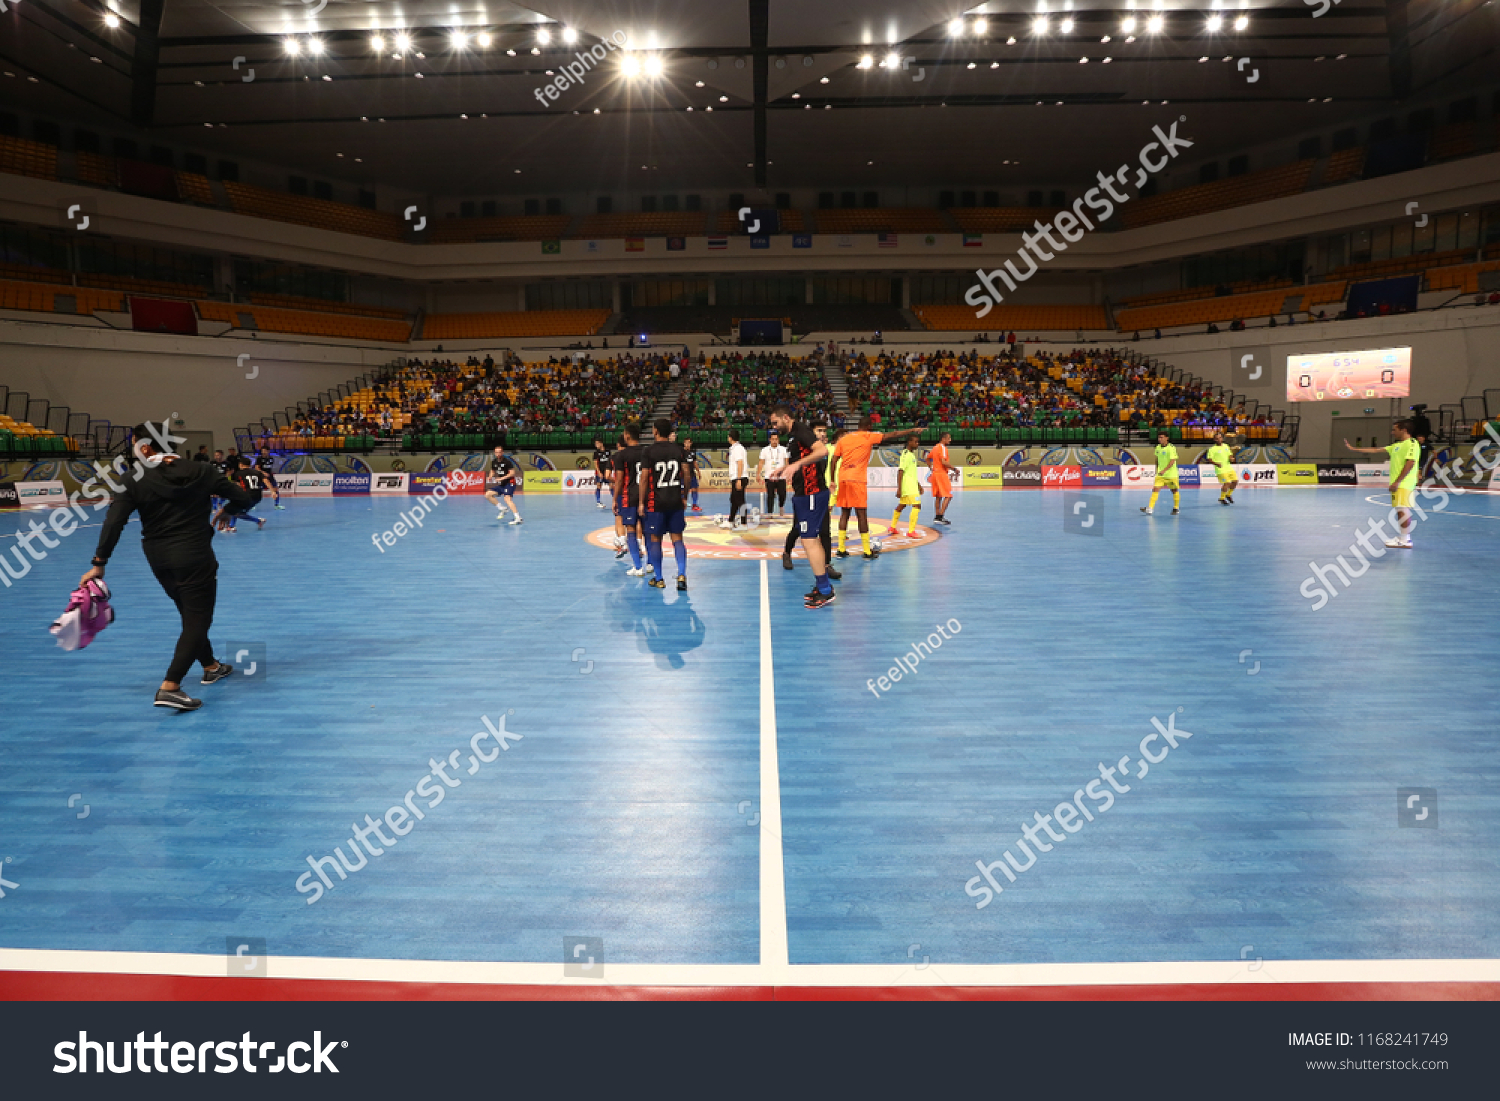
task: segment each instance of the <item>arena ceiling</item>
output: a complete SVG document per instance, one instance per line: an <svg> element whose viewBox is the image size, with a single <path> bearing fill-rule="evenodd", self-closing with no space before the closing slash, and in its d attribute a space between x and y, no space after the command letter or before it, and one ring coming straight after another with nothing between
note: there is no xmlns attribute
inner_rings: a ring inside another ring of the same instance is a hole
<svg viewBox="0 0 1500 1101"><path fill-rule="evenodd" d="M1497 4L1491 0L1322 0L1266 6L1255 0L1225 0L1222 9L1125 0L1104 8L1065 0L960 6L929 1L884 5L866 0L644 0L624 4L571 0L528 9L499 0L10 0L0 18L0 100L33 113L226 157L265 161L323 177L438 194L514 196L625 189L737 189L1064 185L1134 157L1153 126L1182 116L1199 153L1218 155L1496 84ZM613 38L632 49L613 50L550 101L543 90L571 59Z"/></svg>

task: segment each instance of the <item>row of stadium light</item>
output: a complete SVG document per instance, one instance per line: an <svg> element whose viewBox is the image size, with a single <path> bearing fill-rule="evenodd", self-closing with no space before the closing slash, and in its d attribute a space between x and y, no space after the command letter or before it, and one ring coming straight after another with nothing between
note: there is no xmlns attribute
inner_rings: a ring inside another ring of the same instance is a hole
<svg viewBox="0 0 1500 1101"><path fill-rule="evenodd" d="M1165 16L1158 11L1142 20L1131 14L1123 18L1120 25L1120 33L1127 35L1134 34L1141 25L1147 33L1156 34L1165 33ZM967 34L982 36L988 32L988 21L982 18L974 19L971 23L957 17L947 26L951 37L961 37ZM1051 33L1053 28L1050 16L1044 12L1035 17L1032 26L1033 34L1042 35ZM1219 32L1225 27L1226 17L1214 10L1205 21L1206 32L1213 33ZM1249 26L1249 17L1242 13L1232 19L1231 27L1236 31L1246 31ZM1073 18L1066 16L1056 25L1061 34L1072 34L1075 25ZM1015 39L1008 40L1013 44Z"/></svg>

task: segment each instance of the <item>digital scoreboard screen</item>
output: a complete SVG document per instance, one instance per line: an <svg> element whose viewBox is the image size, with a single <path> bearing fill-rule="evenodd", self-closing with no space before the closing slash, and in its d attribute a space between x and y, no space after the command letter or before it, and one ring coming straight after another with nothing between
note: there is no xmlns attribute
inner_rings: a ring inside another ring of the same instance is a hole
<svg viewBox="0 0 1500 1101"><path fill-rule="evenodd" d="M1290 355L1287 361L1287 398L1288 402L1330 401L1408 397L1410 389L1411 347L1359 351Z"/></svg>

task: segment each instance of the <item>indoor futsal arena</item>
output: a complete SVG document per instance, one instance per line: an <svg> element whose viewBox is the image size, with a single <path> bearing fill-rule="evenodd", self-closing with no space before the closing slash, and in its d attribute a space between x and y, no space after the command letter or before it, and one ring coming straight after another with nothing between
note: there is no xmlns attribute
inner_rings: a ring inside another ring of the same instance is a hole
<svg viewBox="0 0 1500 1101"><path fill-rule="evenodd" d="M0 984L8 1001L709 1000L1494 1000L1500 991L1500 804L1494 791L1500 464L1500 117L1496 6L1474 0L1184 4L574 3L558 9L422 0L27 0L0 6L0 743Z"/></svg>

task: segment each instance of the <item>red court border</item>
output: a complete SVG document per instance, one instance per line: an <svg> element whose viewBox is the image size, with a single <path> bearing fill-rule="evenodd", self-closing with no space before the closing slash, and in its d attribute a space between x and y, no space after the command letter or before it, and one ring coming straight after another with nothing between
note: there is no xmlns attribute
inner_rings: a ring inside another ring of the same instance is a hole
<svg viewBox="0 0 1500 1101"><path fill-rule="evenodd" d="M1500 1001L1500 982L1376 982L1086 985L993 987L979 986L793 986L519 985L150 975L0 971L0 1001L205 1001L228 1002L454 1001L1092 1001L1104 1002L1175 1001L1275 1002L1284 1001Z"/></svg>

